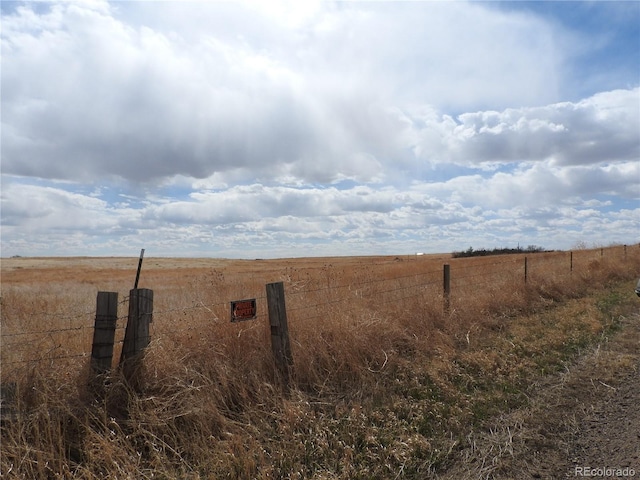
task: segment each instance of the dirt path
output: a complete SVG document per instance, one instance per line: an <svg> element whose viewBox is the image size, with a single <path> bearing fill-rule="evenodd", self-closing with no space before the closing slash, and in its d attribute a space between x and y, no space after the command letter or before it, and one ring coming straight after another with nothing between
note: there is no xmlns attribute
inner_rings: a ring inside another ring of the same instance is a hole
<svg viewBox="0 0 640 480"><path fill-rule="evenodd" d="M606 361L598 368L588 369L589 376L602 385L606 383L602 379L612 377L606 391L594 397L585 395L587 408L586 415L582 417L576 434L571 445L571 460L573 464L573 476L580 472L579 467L626 469L627 476L640 476L640 314L626 321L625 329L611 341L606 352L612 361L610 366Z"/></svg>
<svg viewBox="0 0 640 480"><path fill-rule="evenodd" d="M621 320L622 328L617 334L603 341L560 375L549 378L537 385L529 406L500 417L489 431L476 432L469 437L471 447L462 452L463 460L441 478L450 479L499 479L640 478L640 315L636 314Z"/></svg>

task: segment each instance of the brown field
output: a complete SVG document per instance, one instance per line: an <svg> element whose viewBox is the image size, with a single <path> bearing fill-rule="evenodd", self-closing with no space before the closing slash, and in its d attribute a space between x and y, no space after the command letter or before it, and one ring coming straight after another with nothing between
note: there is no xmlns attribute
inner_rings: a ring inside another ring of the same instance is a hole
<svg viewBox="0 0 640 480"><path fill-rule="evenodd" d="M449 255L315 258L260 260L145 258L139 286L154 290L154 315L139 390L134 392L116 369L110 377L104 398L95 398L87 387L97 291L119 292L119 314L114 365L119 357L127 311L127 299L135 279L137 258L2 258L2 330L0 358L2 384L16 383L16 418L2 423L1 474L10 478L426 478L444 473L454 464L470 428L497 414L526 403L531 379L557 370L597 339L615 329L615 311L631 301L615 289L627 290L640 270L640 245L576 251L527 254L526 284L524 254L454 259ZM284 282L294 365L291 391L283 392L274 369L267 315L265 284ZM258 319L230 324L230 300L257 298ZM450 309L444 309L443 266L451 265ZM548 320L532 322L533 315L546 315Z"/></svg>

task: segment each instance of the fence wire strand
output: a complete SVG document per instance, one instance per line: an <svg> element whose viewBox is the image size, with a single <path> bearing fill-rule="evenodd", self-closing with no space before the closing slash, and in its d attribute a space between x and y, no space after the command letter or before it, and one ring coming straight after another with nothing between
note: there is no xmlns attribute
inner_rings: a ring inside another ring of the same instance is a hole
<svg viewBox="0 0 640 480"><path fill-rule="evenodd" d="M373 300L375 307L421 298L430 290L443 287L442 269L394 276L390 278L355 279L350 283L331 284L331 275L340 273L330 268L326 270L328 285L304 289L309 280L292 280L289 274L285 283L292 288L287 293L287 311L295 318L305 311L305 322L325 318L334 312L313 313L325 308L333 309L336 305ZM488 279L503 276L506 283L520 276L524 279L524 257L502 261L478 261L472 264L462 264L453 259L450 263L450 283L457 288L468 288L468 280L472 280L475 287L491 284L495 285L495 281L477 282L478 278ZM596 260L604 257L602 252L590 252L589 256L568 252L559 252L555 255L538 256L538 254L528 256L527 274L530 278L536 275L535 269L550 264L563 266L554 274L562 277L571 276L579 263ZM68 335L78 331L93 330L93 323L54 329L0 333L1 340L31 336L40 336L29 341L7 342L1 349L18 349L45 341L55 341L53 336L57 334ZM230 302L226 301L208 303L198 300L191 305L153 311L153 318L171 318L172 314L204 310L211 313L214 321L219 321L221 312L228 309ZM91 352L84 351L79 353L53 356L47 355L38 358L2 361L3 365L25 364L76 358L90 358ZM95 317L96 313L95 309L72 314L45 312L31 312L25 316L36 317L47 317L69 322L84 317ZM126 329L123 323L129 315L116 316L116 331L120 332ZM324 300L311 304L305 303L305 297L323 295ZM263 306L267 299L266 295L259 295L254 298ZM128 294L118 301L118 305L126 305L130 299ZM267 319L267 313L258 313L256 319ZM114 340L114 345L123 344L123 339ZM48 351L52 352L62 348L61 344ZM572 271L565 271L563 267L570 267ZM571 255L571 266L566 260ZM437 297L442 299L442 292L438 292ZM617 256L615 250L610 258ZM7 330L3 321L2 330ZM379 267L384 264L372 264Z"/></svg>

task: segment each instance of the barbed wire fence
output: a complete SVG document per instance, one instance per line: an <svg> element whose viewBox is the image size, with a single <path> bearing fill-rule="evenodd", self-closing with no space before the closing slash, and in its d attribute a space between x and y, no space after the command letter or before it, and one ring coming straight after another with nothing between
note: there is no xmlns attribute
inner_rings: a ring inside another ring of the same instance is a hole
<svg viewBox="0 0 640 480"><path fill-rule="evenodd" d="M551 274L558 278L569 276L589 268L597 268L597 261L604 258L627 258L629 248L625 245L592 250L509 256L503 259L496 256L477 258L470 262L466 259L452 259L447 263L451 268L450 286L446 286L442 268L411 272L389 276L382 274L375 278L352 278L341 283L337 270L333 271L331 266L325 268L325 278L306 279L294 278L290 275L283 275L287 301L287 311L292 325L301 322L319 322L338 312L345 317L365 307L374 311L403 302L444 302L448 287L458 297L482 290L491 291L518 281L530 281L538 277ZM57 328L17 331L7 331L3 314L0 338L1 355L0 368L2 378L13 376L23 370L48 364L54 367L61 361L76 362L77 368L88 365L92 348L91 337L94 331L95 309L87 309L69 314L34 311L23 315L30 318L44 318L48 323L58 325L65 322L68 326ZM194 299L191 304L152 311L155 324L168 324L178 317L199 313L201 321L208 321L213 325L228 324L230 299L211 302ZM257 305L256 323L240 328L239 332L256 327L267 318L267 295L253 292ZM115 346L122 348L128 315L117 315ZM129 297L125 296L118 303L119 307L129 303ZM164 333L163 328L154 328L151 335ZM22 319L13 319L14 325ZM73 343L81 343L73 349Z"/></svg>

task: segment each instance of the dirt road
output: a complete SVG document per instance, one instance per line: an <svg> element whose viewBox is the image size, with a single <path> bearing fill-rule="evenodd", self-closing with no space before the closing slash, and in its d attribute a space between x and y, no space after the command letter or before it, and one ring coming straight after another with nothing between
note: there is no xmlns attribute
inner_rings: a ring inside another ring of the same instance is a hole
<svg viewBox="0 0 640 480"><path fill-rule="evenodd" d="M529 406L503 416L489 429L473 433L469 438L471 446L463 452L463 460L441 478L450 479L503 479L640 478L640 314L621 319L621 329L610 338L606 338L561 374L546 379L536 386Z"/></svg>

